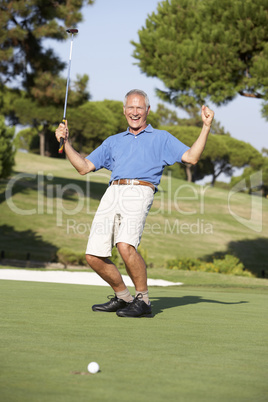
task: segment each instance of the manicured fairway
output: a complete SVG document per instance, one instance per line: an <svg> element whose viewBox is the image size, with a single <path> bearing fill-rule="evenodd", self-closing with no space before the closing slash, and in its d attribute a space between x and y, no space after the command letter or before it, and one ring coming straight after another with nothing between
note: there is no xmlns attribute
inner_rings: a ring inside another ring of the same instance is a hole
<svg viewBox="0 0 268 402"><path fill-rule="evenodd" d="M268 401L268 371L267 366L268 336L268 292L262 289L249 289L194 287L150 288L155 318L131 319L119 318L115 314L95 313L91 311L91 304L105 302L109 289L104 287L9 281L1 280L0 284L1 304L1 316L0 395L3 402L102 401L140 401L156 402L165 401L225 401ZM101 372L95 375L85 375L71 374L75 371L85 372L89 361L96 361L100 364Z"/></svg>

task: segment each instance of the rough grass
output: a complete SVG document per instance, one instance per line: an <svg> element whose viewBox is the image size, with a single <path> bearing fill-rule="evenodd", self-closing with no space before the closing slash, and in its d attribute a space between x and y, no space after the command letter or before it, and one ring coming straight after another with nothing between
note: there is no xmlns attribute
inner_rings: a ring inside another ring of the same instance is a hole
<svg viewBox="0 0 268 402"><path fill-rule="evenodd" d="M29 252L32 260L53 260L58 249L64 247L77 252L84 252L91 223L101 196L106 189L109 178L109 172L103 171L83 177L79 175L67 160L47 158L29 154L17 153L15 171L13 177L16 181L1 181L0 193L1 211L0 224L1 230L0 237L1 247L7 258L25 259ZM243 263L245 267L261 277L264 271L268 272L268 226L264 224L268 219L268 199L262 199L262 206L260 210L262 215L262 229L259 221L250 228L240 223L231 215L230 211L245 219L250 219L252 208L252 197L246 194L235 194L228 205L229 192L223 189L200 186L164 176L147 220L141 245L148 252L148 262L156 268L164 268L166 260L178 257L211 258L211 256L220 257L226 253L236 255ZM11 190L8 198L7 187ZM23 176L18 176L19 171Z"/></svg>

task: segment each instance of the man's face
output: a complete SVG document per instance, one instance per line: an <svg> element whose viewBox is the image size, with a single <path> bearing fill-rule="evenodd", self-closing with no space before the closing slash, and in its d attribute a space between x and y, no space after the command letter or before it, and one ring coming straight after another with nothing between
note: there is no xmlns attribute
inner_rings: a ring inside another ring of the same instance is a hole
<svg viewBox="0 0 268 402"><path fill-rule="evenodd" d="M144 97L142 95L135 94L128 96L126 104L124 108L124 114L127 120L130 129L130 133L137 134L146 128L147 125L146 120L149 113L150 107L146 111L146 106Z"/></svg>

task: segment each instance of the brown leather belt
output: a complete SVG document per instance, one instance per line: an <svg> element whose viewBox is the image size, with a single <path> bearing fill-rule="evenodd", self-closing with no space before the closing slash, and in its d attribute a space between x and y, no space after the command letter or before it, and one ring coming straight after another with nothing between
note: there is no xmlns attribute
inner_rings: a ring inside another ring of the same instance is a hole
<svg viewBox="0 0 268 402"><path fill-rule="evenodd" d="M149 182L136 179L118 179L120 180L115 180L111 182L111 185L138 185L149 186L155 193L155 186L151 183Z"/></svg>

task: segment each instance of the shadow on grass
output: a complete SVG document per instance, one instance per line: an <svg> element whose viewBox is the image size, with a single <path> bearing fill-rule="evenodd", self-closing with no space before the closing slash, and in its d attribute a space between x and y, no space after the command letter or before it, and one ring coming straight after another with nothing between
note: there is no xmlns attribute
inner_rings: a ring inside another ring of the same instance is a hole
<svg viewBox="0 0 268 402"><path fill-rule="evenodd" d="M13 259L45 261L51 261L55 260L56 254L58 248L53 244L42 239L42 236L39 235L31 230L17 231L12 226L8 225L0 225L0 234L1 254L2 258L9 259Z"/></svg>
<svg viewBox="0 0 268 402"><path fill-rule="evenodd" d="M107 188L108 184L99 182L92 182L89 175L89 180L70 179L66 178L49 176L49 174L27 174L23 172L16 172L16 175L12 176L10 180L1 181L5 186L5 190L0 193L0 203L2 203L15 195L19 193L24 194L28 194L29 190L42 191L45 196L53 198L60 197L65 200L73 200L73 196L82 195L93 199L100 200Z"/></svg>
<svg viewBox="0 0 268 402"><path fill-rule="evenodd" d="M0 204L6 201L12 196L16 195L18 193L27 194L27 188L25 185L23 186L18 183L18 184L12 187L12 191L11 193L7 191L8 187L9 186L11 185L11 181L9 179L9 181L5 179L1 179L1 187L5 186L3 187L5 188L0 194Z"/></svg>
<svg viewBox="0 0 268 402"><path fill-rule="evenodd" d="M152 298L151 301L154 316L155 315L163 312L163 310L169 309L171 308L180 307L193 304L204 303L211 303L229 305L248 303L247 301L231 302L225 302L214 300L207 299L203 299L202 296L185 296L181 297L166 297Z"/></svg>
<svg viewBox="0 0 268 402"><path fill-rule="evenodd" d="M268 238L257 238L255 239L246 239L234 241L229 242L226 251L213 253L213 255L207 255L204 259L207 261L211 261L215 258L224 258L225 254L230 254L236 256L243 264L245 268L254 274L258 277L263 278L268 276Z"/></svg>

